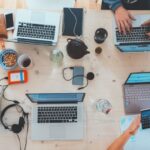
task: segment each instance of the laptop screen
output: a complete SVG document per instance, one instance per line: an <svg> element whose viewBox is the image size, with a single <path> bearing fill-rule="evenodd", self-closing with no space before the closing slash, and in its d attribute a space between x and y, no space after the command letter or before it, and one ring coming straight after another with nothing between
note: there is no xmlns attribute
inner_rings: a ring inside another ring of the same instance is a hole
<svg viewBox="0 0 150 150"><path fill-rule="evenodd" d="M85 94L86 93L30 93L26 94L29 99L33 102L38 103L68 103L79 102L83 101Z"/></svg>
<svg viewBox="0 0 150 150"><path fill-rule="evenodd" d="M142 73L131 73L126 82L126 83L130 83L128 84L133 83L150 83L150 72L144 72Z"/></svg>

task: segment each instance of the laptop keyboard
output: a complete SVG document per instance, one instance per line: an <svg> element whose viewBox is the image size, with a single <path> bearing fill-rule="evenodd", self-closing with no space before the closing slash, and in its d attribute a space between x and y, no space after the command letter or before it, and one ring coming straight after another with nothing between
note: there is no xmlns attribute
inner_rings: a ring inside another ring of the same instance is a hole
<svg viewBox="0 0 150 150"><path fill-rule="evenodd" d="M52 107L50 106L48 107L38 107L38 123L70 123L77 122L77 106L62 106L58 107L58 106L56 107L52 106Z"/></svg>
<svg viewBox="0 0 150 150"><path fill-rule="evenodd" d="M150 102L150 86L144 86L140 85L142 86L134 86L126 87L125 90L125 96L126 100L143 100L141 101L146 100L146 101L149 100Z"/></svg>
<svg viewBox="0 0 150 150"><path fill-rule="evenodd" d="M116 34L117 42L125 43L144 42L150 42L150 40L149 40L147 35L145 35L145 33L150 32L150 27L133 27L130 33L128 33L125 35L119 32L117 28L116 30Z"/></svg>
<svg viewBox="0 0 150 150"><path fill-rule="evenodd" d="M22 38L25 37L32 38L41 39L50 40L54 40L55 32L56 27L52 25L47 25L35 24L29 23L19 22L17 36L22 37Z"/></svg>

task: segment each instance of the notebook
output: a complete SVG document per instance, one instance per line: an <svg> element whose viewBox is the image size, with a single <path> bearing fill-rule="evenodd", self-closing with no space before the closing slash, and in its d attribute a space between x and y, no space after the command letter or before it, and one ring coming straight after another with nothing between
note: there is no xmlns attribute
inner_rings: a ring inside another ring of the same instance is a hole
<svg viewBox="0 0 150 150"><path fill-rule="evenodd" d="M63 23L62 34L68 36L73 36L78 35L78 36L82 35L83 25L83 9L81 8L64 8L63 11Z"/></svg>

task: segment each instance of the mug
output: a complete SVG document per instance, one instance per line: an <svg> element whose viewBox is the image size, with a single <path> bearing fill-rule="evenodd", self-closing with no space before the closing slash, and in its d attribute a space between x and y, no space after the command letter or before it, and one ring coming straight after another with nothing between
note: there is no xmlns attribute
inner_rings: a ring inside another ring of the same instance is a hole
<svg viewBox="0 0 150 150"><path fill-rule="evenodd" d="M16 62L18 62L18 66L22 69L26 69L31 68L32 65L33 67L33 61L32 63L31 56L30 58L27 54L23 54L18 57L18 61Z"/></svg>

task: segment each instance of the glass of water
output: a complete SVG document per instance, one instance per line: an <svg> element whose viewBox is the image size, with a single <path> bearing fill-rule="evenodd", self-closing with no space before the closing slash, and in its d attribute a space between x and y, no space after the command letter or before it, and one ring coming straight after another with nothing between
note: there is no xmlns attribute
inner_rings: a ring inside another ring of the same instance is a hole
<svg viewBox="0 0 150 150"><path fill-rule="evenodd" d="M60 66L62 64L63 58L64 57L62 51L61 51L57 49L53 50L52 50L50 54L50 60L58 66Z"/></svg>
<svg viewBox="0 0 150 150"><path fill-rule="evenodd" d="M107 114L111 111L112 107L111 103L107 100L105 99L100 99L96 101L96 109L97 111L102 112L106 114Z"/></svg>

